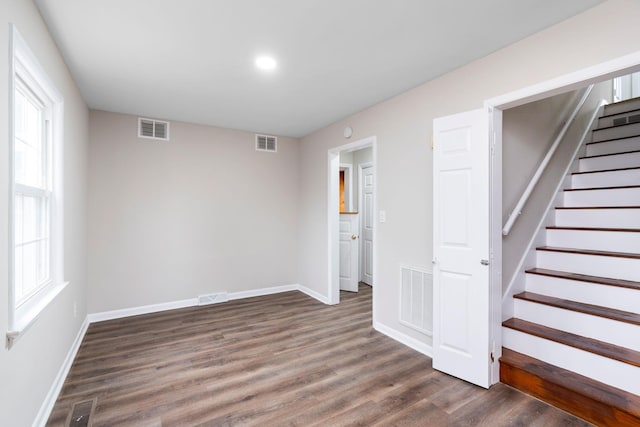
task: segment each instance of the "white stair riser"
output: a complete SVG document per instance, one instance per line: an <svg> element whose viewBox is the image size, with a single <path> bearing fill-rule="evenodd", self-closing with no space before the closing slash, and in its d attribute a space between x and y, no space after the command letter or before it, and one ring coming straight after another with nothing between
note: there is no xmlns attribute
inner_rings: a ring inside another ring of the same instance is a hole
<svg viewBox="0 0 640 427"><path fill-rule="evenodd" d="M636 380L640 377L640 368L621 362L541 338L503 327L503 346L564 369L569 370L592 379L635 394L640 395L640 381Z"/></svg>
<svg viewBox="0 0 640 427"><path fill-rule="evenodd" d="M579 159L579 170L583 172L603 170L622 168L640 167L640 152L635 152L631 153L618 154L596 157L590 157Z"/></svg>
<svg viewBox="0 0 640 427"><path fill-rule="evenodd" d="M595 142L619 138L623 138L631 136L640 135L640 123L635 123L627 125L612 127L593 131L593 136L591 142Z"/></svg>
<svg viewBox="0 0 640 427"><path fill-rule="evenodd" d="M635 169L622 170L614 171L580 174L576 174L572 175L572 189L583 188L593 188L604 187L625 186L638 185L640 182L640 168Z"/></svg>
<svg viewBox="0 0 640 427"><path fill-rule="evenodd" d="M640 352L640 326L613 320L549 306L519 299L515 299L514 313L517 318L552 328L602 341L619 346L628 348Z"/></svg>
<svg viewBox="0 0 640 427"><path fill-rule="evenodd" d="M640 253L640 232L599 231L575 230L566 230L550 229L546 232L547 246L608 251L617 252Z"/></svg>
<svg viewBox="0 0 640 427"><path fill-rule="evenodd" d="M630 209L621 208L617 209L555 209L555 225L559 226L588 227L610 227L614 226L620 228L640 228L640 209Z"/></svg>
<svg viewBox="0 0 640 427"><path fill-rule="evenodd" d="M583 303L603 306L624 311L637 312L640 308L640 291L633 289L587 282L544 276L536 274L526 274L526 290L532 292L553 297L570 300ZM636 338L636 340L640 346L640 339Z"/></svg>
<svg viewBox="0 0 640 427"><path fill-rule="evenodd" d="M640 109L640 100L636 99L628 100L623 102L610 104L604 107L604 115L610 115L628 112L633 110Z"/></svg>
<svg viewBox="0 0 640 427"><path fill-rule="evenodd" d="M640 137L634 137L632 138L628 138L606 142L586 145L586 155L589 156L617 153L640 150Z"/></svg>
<svg viewBox="0 0 640 427"><path fill-rule="evenodd" d="M640 281L640 259L593 255L567 253L539 250L536 251L537 261L537 267L546 269L570 272L594 276L636 281Z"/></svg>
<svg viewBox="0 0 640 427"><path fill-rule="evenodd" d="M613 189L574 191L564 191L564 207L611 206L640 206L640 188L621 188L619 189Z"/></svg>
<svg viewBox="0 0 640 427"><path fill-rule="evenodd" d="M609 115L602 117L598 119L598 128L601 128L614 126L614 122L619 119L627 119L623 122L627 123L630 122L637 122L638 120L636 116L640 116L640 111L636 110L629 111L621 112L619 114L613 115Z"/></svg>

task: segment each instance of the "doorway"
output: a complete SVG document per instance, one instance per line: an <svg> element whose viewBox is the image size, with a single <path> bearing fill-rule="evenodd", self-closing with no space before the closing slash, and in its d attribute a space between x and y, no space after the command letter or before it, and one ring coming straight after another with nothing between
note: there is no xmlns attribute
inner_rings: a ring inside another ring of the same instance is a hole
<svg viewBox="0 0 640 427"><path fill-rule="evenodd" d="M359 265L355 272L356 286L350 289L357 291L357 282L363 281L372 287L375 276L375 202L376 187L375 160L376 152L375 147L376 137L370 137L328 150L328 235L329 267L328 293L330 304L336 304L340 303L340 284L345 281L341 269L341 262L345 257L341 255L341 247L346 250L348 240L357 241L356 250L358 254L354 261ZM348 236L342 236L341 226L349 215L357 217L357 225L354 232L350 231ZM364 215L362 207L364 203L368 203L366 209L367 221L364 231L366 242L362 242ZM351 174L351 179L340 179L348 176L350 170L359 172ZM375 302L375 291L372 296ZM344 171L341 176L340 170ZM363 264L367 267L362 269Z"/></svg>

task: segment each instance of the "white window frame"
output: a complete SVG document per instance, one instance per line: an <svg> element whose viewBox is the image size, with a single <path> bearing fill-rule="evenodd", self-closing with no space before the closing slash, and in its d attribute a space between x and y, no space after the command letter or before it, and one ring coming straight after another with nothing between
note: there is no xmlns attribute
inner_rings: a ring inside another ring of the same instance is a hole
<svg viewBox="0 0 640 427"><path fill-rule="evenodd" d="M64 281L63 260L64 243L63 220L63 145L64 99L47 75L15 26L11 25L11 33L9 71L9 122L10 152L9 171L10 175L9 214L10 227L9 240L9 322L7 336L7 343L9 347L30 327L46 307L62 290L68 283ZM49 250L49 279L27 298L18 304L15 286L15 256L16 250L15 227L15 194L30 192L42 198L48 204ZM15 174L15 92L18 85L24 87L45 105L47 125L43 131L47 140L48 148L47 152L48 184L45 189L36 189L16 183Z"/></svg>

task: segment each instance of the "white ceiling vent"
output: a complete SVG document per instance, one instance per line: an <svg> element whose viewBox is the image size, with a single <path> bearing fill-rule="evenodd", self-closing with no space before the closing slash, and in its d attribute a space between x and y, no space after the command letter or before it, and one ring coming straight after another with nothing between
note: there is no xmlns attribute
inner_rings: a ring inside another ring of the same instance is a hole
<svg viewBox="0 0 640 427"><path fill-rule="evenodd" d="M256 134L256 151L260 151L275 152L277 151L277 139L275 136L261 135Z"/></svg>
<svg viewBox="0 0 640 427"><path fill-rule="evenodd" d="M168 141L169 139L169 122L156 120L155 119L139 118L138 121L138 137Z"/></svg>

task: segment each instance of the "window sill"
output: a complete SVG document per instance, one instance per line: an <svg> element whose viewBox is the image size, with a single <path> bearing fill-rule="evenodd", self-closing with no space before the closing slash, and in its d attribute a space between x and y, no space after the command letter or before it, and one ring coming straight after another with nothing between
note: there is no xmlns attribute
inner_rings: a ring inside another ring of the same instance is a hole
<svg viewBox="0 0 640 427"><path fill-rule="evenodd" d="M35 296L33 301L27 303L16 310L13 325L10 325L10 329L6 334L6 344L7 348L11 348L14 343L32 326L44 310L70 282L63 282L57 285L52 285L47 289L42 291L39 295Z"/></svg>

